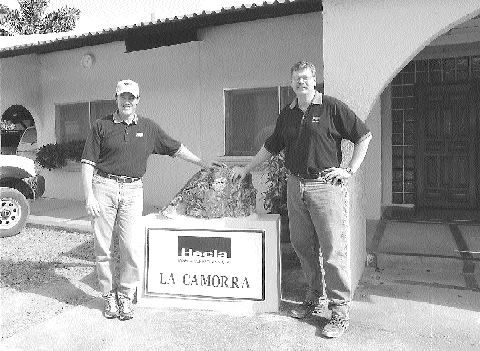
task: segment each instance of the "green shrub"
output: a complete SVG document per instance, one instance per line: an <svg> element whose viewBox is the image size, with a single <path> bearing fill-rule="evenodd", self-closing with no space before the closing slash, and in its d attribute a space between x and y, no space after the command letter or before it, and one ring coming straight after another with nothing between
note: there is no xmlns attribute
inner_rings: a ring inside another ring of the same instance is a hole
<svg viewBox="0 0 480 351"><path fill-rule="evenodd" d="M55 169L61 168L67 165L67 160L71 160L75 161L80 162L83 151L85 140L76 140L72 141L60 143L47 144L39 148L36 157L36 162L42 167L50 170Z"/></svg>

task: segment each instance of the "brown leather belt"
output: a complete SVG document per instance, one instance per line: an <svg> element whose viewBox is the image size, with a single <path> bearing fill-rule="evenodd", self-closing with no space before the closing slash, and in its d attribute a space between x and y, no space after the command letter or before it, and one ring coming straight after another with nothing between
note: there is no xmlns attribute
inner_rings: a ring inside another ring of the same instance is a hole
<svg viewBox="0 0 480 351"><path fill-rule="evenodd" d="M120 176L107 173L97 169L97 175L98 175L105 178L112 179L120 183L131 183L139 180L142 178L124 176Z"/></svg>

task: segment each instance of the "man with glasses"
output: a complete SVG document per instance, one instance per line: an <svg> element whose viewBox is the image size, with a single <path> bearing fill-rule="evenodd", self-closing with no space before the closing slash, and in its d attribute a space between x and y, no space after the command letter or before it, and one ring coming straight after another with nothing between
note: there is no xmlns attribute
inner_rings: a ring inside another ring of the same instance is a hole
<svg viewBox="0 0 480 351"><path fill-rule="evenodd" d="M142 247L142 233L138 231L138 222L141 218L143 210L143 188L142 177L146 171L147 159L151 154L167 155L180 158L205 168L211 167L214 163L206 163L191 152L182 144L165 133L155 122L136 113L137 106L140 100L138 84L131 80L123 80L117 83L116 94L117 111L94 122L85 145L82 158L82 180L86 203L87 213L92 216L97 273L101 292L105 302L103 314L106 318L118 318L123 321L133 318L133 308L132 304L137 285L140 280L139 270ZM118 282L115 278L113 256L113 235L114 225L118 236L120 257Z"/></svg>
<svg viewBox="0 0 480 351"><path fill-rule="evenodd" d="M341 336L349 326L349 310L352 294L349 251L348 200L346 182L359 168L366 154L371 137L371 133L363 122L346 105L334 98L323 95L315 90L316 82L316 71L314 65L304 60L295 64L291 69L291 86L296 96L295 100L281 111L272 134L247 166L234 168L234 178L243 179L249 172L281 151L285 150L285 165L288 171L287 188L287 203L291 242L299 259L308 284L308 289L303 304L291 311L294 318L305 318L311 316L319 304L321 298L326 293L332 313L329 322L323 327L322 334L326 337L332 338ZM342 160L341 142L344 138L354 143L353 155L347 168L339 168ZM322 265L325 274L323 283Z"/></svg>

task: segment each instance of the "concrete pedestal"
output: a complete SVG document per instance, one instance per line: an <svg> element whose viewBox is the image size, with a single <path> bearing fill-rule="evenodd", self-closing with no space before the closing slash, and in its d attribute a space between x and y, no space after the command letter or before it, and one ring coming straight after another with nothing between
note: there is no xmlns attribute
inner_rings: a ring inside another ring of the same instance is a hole
<svg viewBox="0 0 480 351"><path fill-rule="evenodd" d="M251 314L263 312L275 312L279 311L281 266L280 253L280 219L279 215L257 214L242 218L200 219L182 217L169 219L155 213L144 217L145 241L143 282L138 295L140 306L168 308L205 309L234 314Z"/></svg>

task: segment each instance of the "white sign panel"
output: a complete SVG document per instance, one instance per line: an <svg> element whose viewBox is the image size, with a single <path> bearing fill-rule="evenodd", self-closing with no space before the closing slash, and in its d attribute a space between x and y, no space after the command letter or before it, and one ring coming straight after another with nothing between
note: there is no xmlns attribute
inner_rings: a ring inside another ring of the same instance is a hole
<svg viewBox="0 0 480 351"><path fill-rule="evenodd" d="M146 273L146 284L145 291L146 295L173 295L187 297L203 297L223 299L239 299L264 300L265 296L264 279L265 232L261 230L224 230L202 229L163 229L148 228L147 232Z"/></svg>

